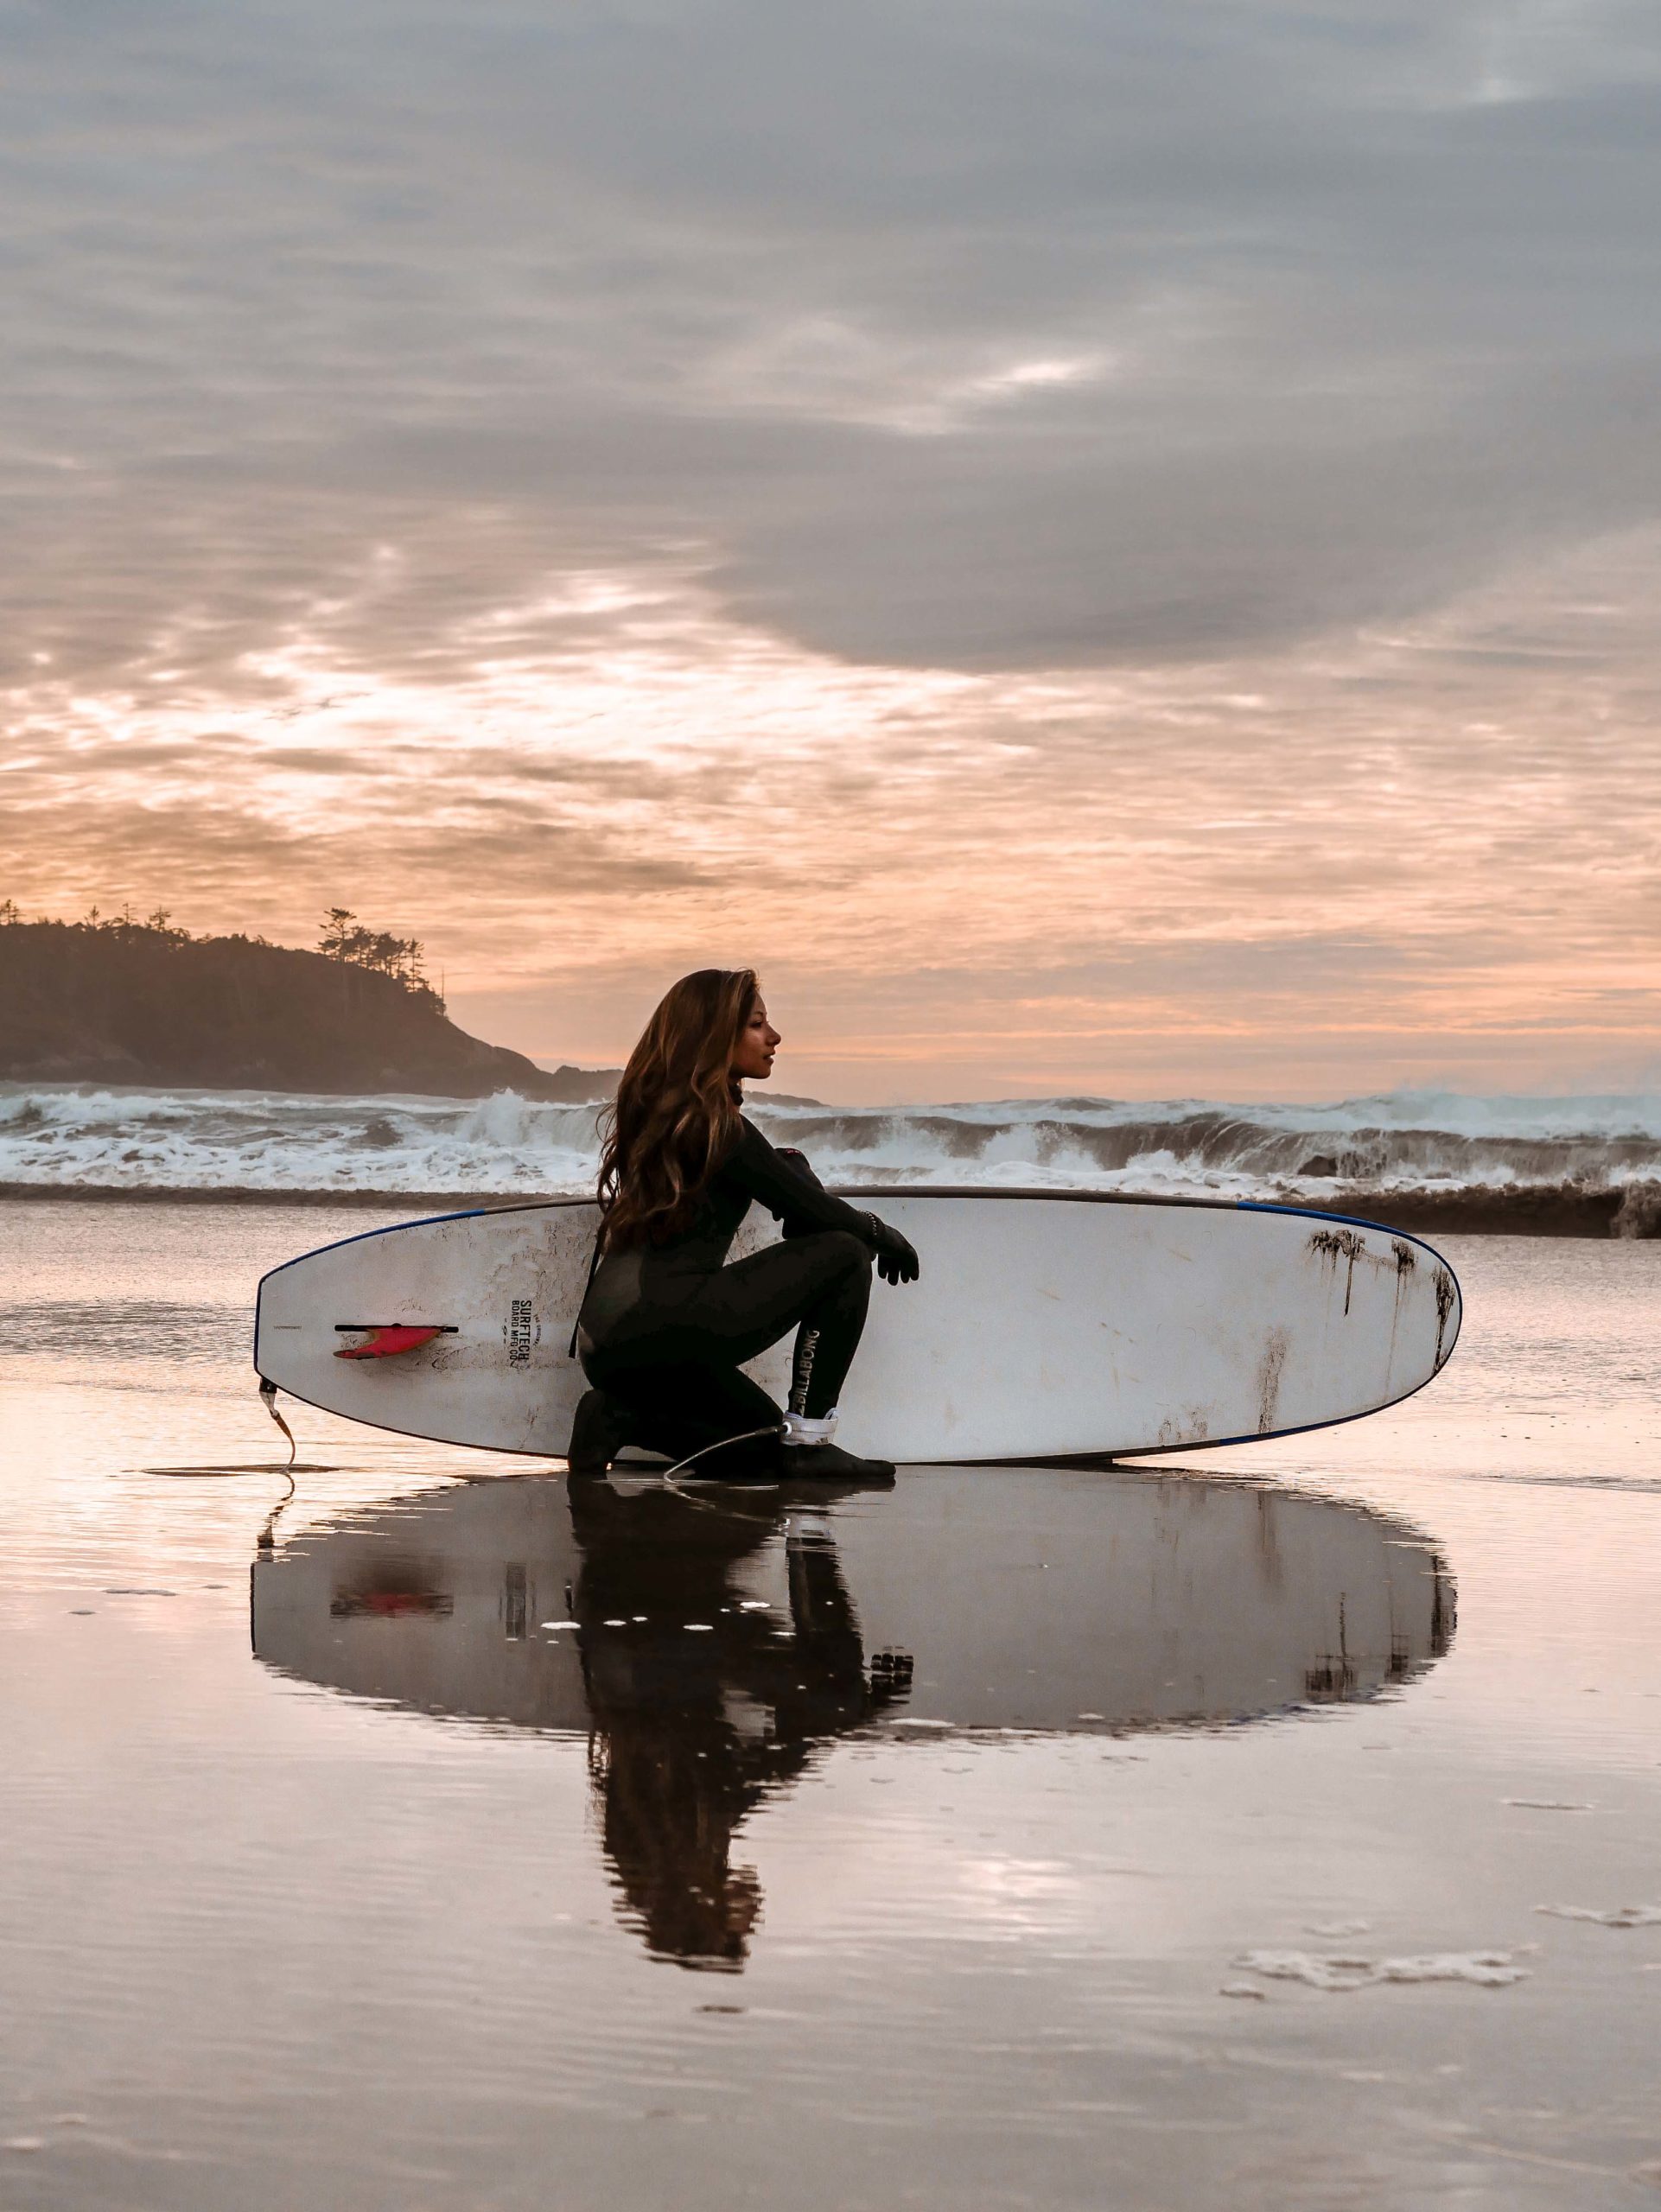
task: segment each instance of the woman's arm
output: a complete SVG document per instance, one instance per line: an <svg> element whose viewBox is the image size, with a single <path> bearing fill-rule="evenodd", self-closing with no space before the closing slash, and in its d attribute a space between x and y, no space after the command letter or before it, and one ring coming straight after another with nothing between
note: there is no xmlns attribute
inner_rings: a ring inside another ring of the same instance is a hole
<svg viewBox="0 0 1661 2212"><path fill-rule="evenodd" d="M779 1153L747 1117L741 1118L740 1142L722 1170L797 1235L835 1229L853 1233L869 1245L873 1243L871 1217L825 1191L805 1160Z"/></svg>
<svg viewBox="0 0 1661 2212"><path fill-rule="evenodd" d="M787 1235L834 1230L853 1233L874 1252L884 1278L891 1282L915 1280L920 1270L916 1255L907 1241L874 1215L856 1208L824 1190L805 1160L778 1153L748 1118L742 1118L740 1143L723 1170L783 1222Z"/></svg>

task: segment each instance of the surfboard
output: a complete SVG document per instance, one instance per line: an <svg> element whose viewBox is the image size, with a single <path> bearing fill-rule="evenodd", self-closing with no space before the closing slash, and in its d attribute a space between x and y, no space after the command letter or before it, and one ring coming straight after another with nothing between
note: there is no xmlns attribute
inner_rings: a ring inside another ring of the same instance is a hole
<svg viewBox="0 0 1661 2212"><path fill-rule="evenodd" d="M843 1191L841 1195L878 1210L918 1248L923 1275L911 1287L874 1286L870 1319L843 1399L839 1443L911 1464L1131 1455L1272 1437L1354 1419L1403 1400L1430 1381L1453 1352L1462 1314L1459 1285L1447 1261L1421 1239L1363 1220L1264 1203L1142 1198L1079 1192L929 1189ZM253 1359L261 1378L299 1401L398 1433L503 1452L561 1457L586 1380L568 1348L598 1221L592 1201L559 1199L439 1217L353 1236L285 1262L259 1282ZM748 1370L782 1405L792 1351L786 1339ZM733 1246L735 1259L777 1238L777 1224L754 1208Z"/></svg>

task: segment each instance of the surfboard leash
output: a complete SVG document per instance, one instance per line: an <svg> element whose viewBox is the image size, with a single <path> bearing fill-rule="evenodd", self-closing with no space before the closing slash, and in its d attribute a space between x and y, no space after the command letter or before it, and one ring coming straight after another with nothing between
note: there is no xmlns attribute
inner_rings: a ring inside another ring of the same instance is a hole
<svg viewBox="0 0 1661 2212"><path fill-rule="evenodd" d="M275 1403L278 1389L275 1382L266 1378L262 1378L259 1386L259 1395L269 1414L288 1441L290 1448L289 1468L293 1469L297 1455L297 1441L292 1431Z"/></svg>
<svg viewBox="0 0 1661 2212"><path fill-rule="evenodd" d="M568 1357L576 1360L578 1355L581 1311L592 1287L601 1258L605 1224L603 1211L595 1230L582 1299L579 1305L577 1317L574 1320L568 1347Z"/></svg>
<svg viewBox="0 0 1661 2212"><path fill-rule="evenodd" d="M666 1487L687 1502L703 1510L719 1511L722 1508L710 1501L687 1491L673 1479L681 1471L708 1453L732 1445L781 1434L779 1425L770 1425L731 1437L719 1439L675 1463L660 1478ZM747 1488L760 1490L778 1488L780 1484L775 1482L745 1484Z"/></svg>
<svg viewBox="0 0 1661 2212"><path fill-rule="evenodd" d="M259 1395L268 1412L289 1442L290 1454L288 1467L282 1471L287 1484L286 1491L270 1513L257 1541L257 1552L260 1557L269 1557L274 1551L277 1522L296 1493L296 1480L294 1471L297 1453L297 1440L276 1405L277 1386L273 1381L261 1377Z"/></svg>

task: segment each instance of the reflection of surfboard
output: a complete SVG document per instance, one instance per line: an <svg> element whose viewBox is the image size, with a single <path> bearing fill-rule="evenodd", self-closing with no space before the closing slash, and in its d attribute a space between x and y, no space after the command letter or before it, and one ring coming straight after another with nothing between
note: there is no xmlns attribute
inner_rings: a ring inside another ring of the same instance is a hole
<svg viewBox="0 0 1661 2212"><path fill-rule="evenodd" d="M1117 1199L1098 1194L915 1191L864 1192L919 1249L922 1281L899 1291L877 1284L868 1332L843 1399L840 1442L907 1462L1138 1452L1275 1435L1352 1418L1403 1399L1428 1382L1450 1354L1461 1324L1458 1286L1439 1255L1417 1239L1363 1223L1283 1207ZM260 1375L299 1399L379 1427L454 1443L561 1455L584 1379L566 1348L582 1291L597 1212L575 1199L441 1217L347 1239L279 1267L261 1281L254 1356ZM754 1362L751 1370L781 1403L787 1389L788 1342ZM735 1257L778 1235L776 1224L756 1209L739 1235Z"/></svg>
<svg viewBox="0 0 1661 2212"><path fill-rule="evenodd" d="M462 1726L536 1729L581 1741L592 1793L592 1821L620 1916L655 1956L734 1971L742 1964L759 1920L761 1880L735 1853L747 1816L811 1770L839 1738L919 1745L977 1737L1212 1727L1387 1694L1438 1658L1452 1636L1454 1593L1441 1561L1416 1532L1364 1509L1282 1489L1163 1473L1030 1469L1016 1485L982 1469L915 1470L894 1491L829 1506L818 1485L807 1511L786 1491L563 1478L465 1484L355 1515L262 1554L252 1569L252 1632L258 1658L297 1679Z"/></svg>
<svg viewBox="0 0 1661 2212"><path fill-rule="evenodd" d="M694 1502L655 1484L630 1497L604 1484L538 1480L451 1487L298 1539L253 1567L253 1635L259 1658L298 1678L426 1712L584 1735L622 1703L674 1732L683 1710L756 1711L762 1731L824 1737L863 1727L1082 1732L1240 1721L1307 1704L1360 1700L1411 1677L1446 1650L1454 1626L1454 1588L1438 1557L1416 1532L1365 1509L1273 1487L1169 1475L1028 1470L1017 1491L983 1471L931 1468L805 1533L780 1493L710 1489Z"/></svg>

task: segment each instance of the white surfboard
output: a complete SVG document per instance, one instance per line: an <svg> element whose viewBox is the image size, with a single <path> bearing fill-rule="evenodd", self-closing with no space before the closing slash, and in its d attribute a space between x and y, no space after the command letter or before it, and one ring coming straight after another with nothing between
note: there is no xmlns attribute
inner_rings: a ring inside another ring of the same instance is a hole
<svg viewBox="0 0 1661 2212"><path fill-rule="evenodd" d="M1400 1401L1429 1382L1453 1351L1462 1310L1454 1274L1430 1245L1363 1220L1252 1203L1123 1198L1111 1193L928 1189L841 1192L879 1210L918 1248L922 1280L902 1288L875 1283L870 1319L842 1402L839 1443L907 1463L1127 1455L1275 1436L1352 1419ZM387 1430L486 1449L561 1457L585 1378L567 1348L586 1280L597 1210L575 1198L445 1216L349 1238L273 1269L259 1284L254 1362L261 1377L299 1400ZM441 1332L391 1357L340 1358L395 1325ZM788 1387L788 1338L748 1370L781 1404ZM777 1237L777 1224L757 1207L735 1241L734 1258Z"/></svg>

